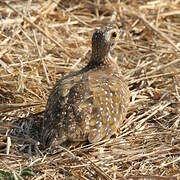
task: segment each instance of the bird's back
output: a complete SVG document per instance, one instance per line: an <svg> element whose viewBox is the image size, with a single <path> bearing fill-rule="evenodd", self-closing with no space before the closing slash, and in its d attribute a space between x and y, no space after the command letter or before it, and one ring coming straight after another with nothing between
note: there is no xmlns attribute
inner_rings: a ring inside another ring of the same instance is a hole
<svg viewBox="0 0 180 180"><path fill-rule="evenodd" d="M61 144L66 141L88 141L94 143L99 141L114 134L120 126L122 122L125 118L127 111L127 107L129 103L129 89L120 72L118 66L110 65L106 65L104 66L100 66L97 68L86 67L83 69L58 81L49 96L46 108L44 121L43 124L43 145L48 146L56 139L60 145Z"/></svg>

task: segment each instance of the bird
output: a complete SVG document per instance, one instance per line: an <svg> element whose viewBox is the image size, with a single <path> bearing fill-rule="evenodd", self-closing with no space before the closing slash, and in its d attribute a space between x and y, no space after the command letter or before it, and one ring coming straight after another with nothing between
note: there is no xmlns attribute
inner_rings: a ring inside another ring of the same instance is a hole
<svg viewBox="0 0 180 180"><path fill-rule="evenodd" d="M118 129L122 124L126 117L130 99L130 91L124 77L121 72L121 70L115 59L110 54L121 39L122 31L115 27L111 26L105 26L95 30L92 37L92 43L91 55L86 66L78 71L70 73L71 74L65 76L58 80L49 95L46 106L45 113L42 125L41 142L44 148L50 147L53 143L55 141L62 145L66 142L88 142L94 144L102 140L109 139L112 135L116 134Z"/></svg>

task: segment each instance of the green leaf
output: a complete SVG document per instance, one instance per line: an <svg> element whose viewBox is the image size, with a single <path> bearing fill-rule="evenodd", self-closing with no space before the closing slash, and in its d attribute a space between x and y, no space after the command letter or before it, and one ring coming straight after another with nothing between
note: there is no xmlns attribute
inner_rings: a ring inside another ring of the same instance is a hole
<svg viewBox="0 0 180 180"><path fill-rule="evenodd" d="M35 176L35 174L32 169L28 167L29 168L24 168L21 172L20 176L23 176L21 177L26 176Z"/></svg>
<svg viewBox="0 0 180 180"><path fill-rule="evenodd" d="M13 176L12 172L8 171L0 170L0 180L5 180L3 179L8 180L14 180L14 176Z"/></svg>

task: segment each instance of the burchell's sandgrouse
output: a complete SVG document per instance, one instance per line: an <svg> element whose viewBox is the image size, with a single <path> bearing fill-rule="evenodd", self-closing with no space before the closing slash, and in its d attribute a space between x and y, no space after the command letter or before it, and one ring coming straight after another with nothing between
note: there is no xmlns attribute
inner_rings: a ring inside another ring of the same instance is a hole
<svg viewBox="0 0 180 180"><path fill-rule="evenodd" d="M48 147L56 140L59 145L67 141L88 141L91 143L95 143L111 136L116 133L117 129L119 128L126 116L129 100L130 93L127 85L122 75L119 67L110 55L110 51L119 40L120 33L118 29L110 27L104 27L95 31L92 38L92 53L89 62L85 67L78 71L62 78L63 79L58 80L49 96L46 107L42 130L42 143L44 147Z"/></svg>

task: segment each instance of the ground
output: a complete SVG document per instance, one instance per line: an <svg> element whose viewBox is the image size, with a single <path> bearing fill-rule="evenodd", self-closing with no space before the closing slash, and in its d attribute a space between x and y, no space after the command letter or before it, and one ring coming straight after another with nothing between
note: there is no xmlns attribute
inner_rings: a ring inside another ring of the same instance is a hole
<svg viewBox="0 0 180 180"><path fill-rule="evenodd" d="M114 0L110 1L104 0L91 1L86 0L56 1L51 0L47 1L40 0L34 1L13 0L0 2L0 158L0 179L16 179L20 177L26 179L119 179L127 178L138 179L177 179L180 175L180 94L180 2L176 0L124 1ZM115 24L125 32L124 39L120 41L113 54L117 60L128 82L132 97L127 117L117 136L95 145L78 146L74 148L64 149L52 155L43 154L38 148L38 127L42 120L46 102L49 93L57 79L68 73L79 69L87 63L91 46L91 36L96 28L110 23Z"/></svg>

